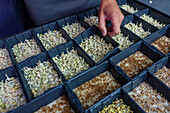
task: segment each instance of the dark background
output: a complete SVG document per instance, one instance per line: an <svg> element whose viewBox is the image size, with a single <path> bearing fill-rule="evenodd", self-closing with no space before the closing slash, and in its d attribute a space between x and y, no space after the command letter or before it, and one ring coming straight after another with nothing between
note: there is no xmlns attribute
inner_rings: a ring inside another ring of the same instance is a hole
<svg viewBox="0 0 170 113"><path fill-rule="evenodd" d="M24 30L34 27L37 25L34 21L34 24L27 10L26 6L24 2L24 0L0 0L0 38L4 38L4 37L12 35L23 31ZM160 11L164 13L169 16L170 16L170 0L152 0L152 4L149 3L150 0L137 0ZM93 4L92 7L94 7ZM82 8L84 8L83 6ZM34 9L33 11L35 11Z"/></svg>

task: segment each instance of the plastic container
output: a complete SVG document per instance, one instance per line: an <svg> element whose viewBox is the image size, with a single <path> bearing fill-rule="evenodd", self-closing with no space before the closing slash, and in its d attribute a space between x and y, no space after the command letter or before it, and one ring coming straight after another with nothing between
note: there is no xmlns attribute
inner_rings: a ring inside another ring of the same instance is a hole
<svg viewBox="0 0 170 113"><path fill-rule="evenodd" d="M118 89L118 90L112 93L106 97L106 98L99 102L95 105L89 110L89 113L97 113L103 109L104 107L109 105L112 104L113 101L116 101L116 99L123 99L124 104L128 105L129 107L130 105L130 109L135 113L142 113L141 109L139 109L137 105L135 105L137 104L133 102L122 89Z"/></svg>
<svg viewBox="0 0 170 113"><path fill-rule="evenodd" d="M150 44L155 41L161 37L165 35L166 36L170 38L170 25L167 25L167 26L158 31L154 33L148 37L143 40L147 43ZM164 53L158 50L155 46L151 45L150 45L152 48L160 52L160 53L166 55ZM169 52L169 54L170 54L170 53Z"/></svg>
<svg viewBox="0 0 170 113"><path fill-rule="evenodd" d="M19 82L21 86L21 88L23 92L27 102L26 101L26 105L28 101L26 96L25 93L25 89L24 89L21 81L20 78L19 78L17 73L14 67L15 66L11 66L6 68L0 72L0 81L5 80L6 80L6 76L5 76L7 73L8 77L13 77L18 78ZM23 107L25 104L13 110L7 112L13 112Z"/></svg>
<svg viewBox="0 0 170 113"><path fill-rule="evenodd" d="M99 102L95 104L91 107L86 110L84 110L78 98L74 92L73 93L73 89L74 89L79 86L86 82L87 81L91 80L92 79L96 76L97 76L102 73L106 71L109 71L116 80L122 85L123 85L129 82L129 80L124 76L123 75L121 72L117 72L114 68L110 63L109 61L106 61L101 64L97 66L91 68L87 71L79 75L74 78L67 81L66 88L68 92L70 92L75 99L77 104L77 108L82 112L90 112L91 108L96 105L101 101L103 100L103 99L99 101ZM120 89L119 87L116 91Z"/></svg>
<svg viewBox="0 0 170 113"><path fill-rule="evenodd" d="M29 30L24 32L23 32L14 36L12 36L6 39L7 45L7 47L10 53L11 53L11 57L14 58L15 58L14 53L13 53L12 49L15 44L19 44L20 42L24 42L25 40L29 40L34 38L38 45L43 53L43 48L41 48L41 47L37 41L36 40L37 39L33 37L33 33L32 35L31 30ZM14 64L18 63L16 61L16 59L14 59Z"/></svg>
<svg viewBox="0 0 170 113"><path fill-rule="evenodd" d="M159 30L158 29L158 28L155 27L146 22L138 17L134 15L128 15L130 16L126 16L122 22L121 25L124 26L124 25L129 23L130 22L135 23L133 24L139 23L137 24L142 23L143 27L142 28L146 31L148 31L148 29L151 33L149 36L153 33ZM141 37L134 33L134 35L135 35L141 38ZM128 30L130 31L129 28Z"/></svg>
<svg viewBox="0 0 170 113"><path fill-rule="evenodd" d="M117 4L120 6L125 5L127 3L128 4L135 9L136 9L140 10L138 12L141 10L145 9L145 7L132 0L117 0ZM120 8L122 12L124 15L125 16L132 14L130 13L125 10L121 8Z"/></svg>
<svg viewBox="0 0 170 113"><path fill-rule="evenodd" d="M46 93L38 97L29 103L24 105L24 106L16 110L15 111L15 112L20 113L25 113L23 112L27 113L31 113L35 112L41 108L43 106L47 105L52 102L59 98L60 97L65 95L68 99L70 103L70 104L74 110L75 107L73 106L76 105L69 100L72 99L68 97L71 97L67 95L71 95L67 93L65 89L65 83L62 84L58 86ZM73 101L74 103L74 100Z"/></svg>
<svg viewBox="0 0 170 113"><path fill-rule="evenodd" d="M160 80L155 76L154 76L154 72L155 73L159 70L164 66L166 66L169 70L170 66L170 56L166 56L168 57L165 57L153 65L149 68L148 69L148 70L150 73L151 74L157 79L160 83L164 84L164 88L165 86L167 90L168 89L167 91L170 91L170 88Z"/></svg>
<svg viewBox="0 0 170 113"><path fill-rule="evenodd" d="M141 75L140 77L135 80L131 82L130 82L124 86L123 85L123 90L127 93L133 90L135 88L141 83L143 82L150 83L148 84L154 88L154 89L158 89L156 90L161 93L166 99L168 99L169 102L170 98L169 92L166 88L162 83L158 82L158 80L149 73L146 71L144 71ZM135 101L127 94L128 98L130 98L134 103ZM144 110L142 110L142 109L138 104L138 108L141 109L143 113L145 113Z"/></svg>
<svg viewBox="0 0 170 113"><path fill-rule="evenodd" d="M12 57L12 53L9 51L9 49L8 49L4 40L0 40L0 47L2 49L6 48L9 54L9 56L12 62L12 65L11 66L14 64L14 57ZM4 70L5 68L0 70L0 71ZM10 67L9 65L8 67ZM8 68L6 67L6 68Z"/></svg>
<svg viewBox="0 0 170 113"><path fill-rule="evenodd" d="M83 50L84 49L79 46L81 49L81 50L85 52L87 56L88 55L89 56L91 60L93 60L93 64L94 63L97 65L106 60L109 56L114 55L118 53L118 48L119 44L115 41L108 35L104 36L104 38L102 35L101 31L95 26L93 26L89 28L84 32L80 35L73 39L73 41L75 41L77 45L81 44L84 39L88 39L90 35L91 36L94 34L96 34L100 36L101 37L103 37L103 38L106 42L107 44L110 43L111 43L114 48L113 50L107 53L103 59L102 59L97 63L95 63L95 61L87 54L89 53L87 53Z"/></svg>
<svg viewBox="0 0 170 113"><path fill-rule="evenodd" d="M135 15L138 17L142 16L144 14L149 15L154 19L158 20L158 21L167 25L168 24L170 24L170 19L167 17L151 9L147 8L148 9L145 9L141 11L136 13Z"/></svg>
<svg viewBox="0 0 170 113"><path fill-rule="evenodd" d="M110 61L114 66L117 71L122 72L124 76L126 76L129 80L133 80L137 78L138 78L138 77L144 70L139 74L133 78L131 78L126 74L124 73L123 69L116 65L116 64L120 62L124 59L128 57L138 51L142 52L145 55L155 63L160 60L160 59L164 57L164 56L157 51L152 49L152 48L143 41L141 41L136 44L128 48L124 51L120 53L119 53L111 58L110 57Z"/></svg>
<svg viewBox="0 0 170 113"><path fill-rule="evenodd" d="M93 67L95 65L91 59L90 60L89 56L88 56L83 52L85 51L83 51L75 44L71 41L70 41L66 43L58 46L48 51L48 53L50 57L50 59L51 59L57 55L59 55L60 56L62 52L67 53L67 47L69 52L71 50L74 48L74 50L76 50L79 56L80 56L85 59L85 62L89 64L90 67ZM64 76L61 71L59 69L56 63L54 63L53 59L52 61L60 76L63 76L64 79L66 80ZM77 75L79 75L80 73L84 73L82 72L87 71L85 70L81 72Z"/></svg>
<svg viewBox="0 0 170 113"><path fill-rule="evenodd" d="M52 61L50 60L52 59L49 59L47 54L46 53L42 53L32 58L26 60L22 62L17 64L17 70L19 74L21 80L25 90L27 98L28 98L29 102L34 99L36 98L34 97L33 96L33 95L30 89L26 79L24 76L23 67L27 67L32 68L37 66L38 61L42 61L41 62L45 61L49 61L53 66L55 71L58 73L58 70L56 69ZM65 80L65 78L59 74L58 74L60 78L61 76L62 78L63 83ZM51 89L46 90L42 95L51 90L52 89L54 88L49 88Z"/></svg>
<svg viewBox="0 0 170 113"><path fill-rule="evenodd" d="M61 27L60 29L59 24L58 26L56 22L52 22L52 23L47 24L36 28L32 30L32 32L37 41L41 47L44 51L47 51L47 49L45 49L45 48L41 41L37 36L38 32L39 34L43 34L49 31L49 30L52 31L56 30L61 32L62 34L62 38L63 37L68 41L72 40L66 35L63 35L64 34L62 29L61 31Z"/></svg>
<svg viewBox="0 0 170 113"><path fill-rule="evenodd" d="M57 19L57 23L61 28L61 32L62 32L64 36L68 36L70 39L71 41L72 39L62 27L66 25L67 25L67 23L70 25L73 23L77 22L81 24L81 26L85 28L86 29L90 26L86 25L88 24L86 23L82 20L77 17L79 16L74 15L72 16L71 16L58 20Z"/></svg>

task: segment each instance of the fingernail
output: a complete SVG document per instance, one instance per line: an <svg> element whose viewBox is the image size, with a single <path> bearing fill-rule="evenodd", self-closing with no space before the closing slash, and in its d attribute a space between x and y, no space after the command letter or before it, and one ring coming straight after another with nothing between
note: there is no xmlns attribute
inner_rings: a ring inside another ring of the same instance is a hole
<svg viewBox="0 0 170 113"><path fill-rule="evenodd" d="M102 32L103 36L105 36L105 32L103 30Z"/></svg>

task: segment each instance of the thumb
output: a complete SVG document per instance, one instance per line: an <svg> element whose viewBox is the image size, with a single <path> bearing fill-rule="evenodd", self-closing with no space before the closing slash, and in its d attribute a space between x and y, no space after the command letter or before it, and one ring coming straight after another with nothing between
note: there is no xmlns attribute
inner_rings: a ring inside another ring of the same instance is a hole
<svg viewBox="0 0 170 113"><path fill-rule="evenodd" d="M105 16L102 11L101 13L100 11L99 18L99 28L101 31L104 37L107 33L107 30L105 24Z"/></svg>

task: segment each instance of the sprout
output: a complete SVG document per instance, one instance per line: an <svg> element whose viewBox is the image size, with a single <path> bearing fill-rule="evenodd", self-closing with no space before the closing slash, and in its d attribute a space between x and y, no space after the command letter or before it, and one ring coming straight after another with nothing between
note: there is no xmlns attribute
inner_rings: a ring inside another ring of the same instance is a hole
<svg viewBox="0 0 170 113"><path fill-rule="evenodd" d="M12 50L15 56L16 61L19 62L20 62L32 56L37 55L42 52L41 51L41 50L34 39L30 39L32 40L25 40L24 42L20 42L20 43L13 46Z"/></svg>
<svg viewBox="0 0 170 113"><path fill-rule="evenodd" d="M16 109L16 108L21 106L22 105L26 103L26 100L20 84L18 78L11 77L9 78L7 74L5 76L8 78L4 81L5 80L0 81L0 112L5 112Z"/></svg>
<svg viewBox="0 0 170 113"><path fill-rule="evenodd" d="M4 49L0 48L0 70L5 68L11 66L12 64L11 58L10 58L8 50L5 48Z"/></svg>
<svg viewBox="0 0 170 113"><path fill-rule="evenodd" d="M107 44L103 38L99 38L101 37L95 34L93 36L89 36L89 38L84 40L80 45L87 53L96 63L100 61L101 59L105 57L106 54L110 51L114 49L114 48L111 43Z"/></svg>
<svg viewBox="0 0 170 113"><path fill-rule="evenodd" d="M72 39L79 35L80 34L84 31L85 31L85 28L80 25L82 24L78 23L74 22L76 23L72 23L70 26L68 22L66 26L63 26L63 28L68 34Z"/></svg>
<svg viewBox="0 0 170 113"><path fill-rule="evenodd" d="M34 113L75 113L73 109L71 107L69 103L68 98L67 98L64 96L60 97L58 99L47 105L42 107L36 112Z"/></svg>
<svg viewBox="0 0 170 113"><path fill-rule="evenodd" d="M139 23L135 24L131 22L129 22L129 23L124 25L125 27L133 32L140 37L143 38L147 37L150 33L151 34L152 33L148 31L150 30L147 31L143 31L145 30L142 28L142 23L138 24Z"/></svg>
<svg viewBox="0 0 170 113"><path fill-rule="evenodd" d="M90 26L94 25L98 26L98 17L96 16L92 16L94 15L87 17L84 18L84 22L85 20Z"/></svg>
<svg viewBox="0 0 170 113"><path fill-rule="evenodd" d="M116 101L113 101L112 104L109 105L104 107L103 110L99 111L99 113L113 113L111 112L116 111L118 113L134 113L132 112L134 111L130 110L130 106L129 106L125 104L124 105L123 99L116 99Z"/></svg>
<svg viewBox="0 0 170 113"><path fill-rule="evenodd" d="M118 43L119 43L119 47L122 51L123 50L127 48L134 43L134 39L132 42L129 40L129 36L125 36L127 37L123 36L123 33L119 33L119 35L111 37Z"/></svg>
<svg viewBox="0 0 170 113"><path fill-rule="evenodd" d="M41 41L43 45L47 50L51 49L60 44L63 43L67 42L67 41L63 36L62 38L62 33L58 31L54 30L55 31L50 31L50 30L46 33L44 33L44 35L38 33L37 36Z"/></svg>
<svg viewBox="0 0 170 113"><path fill-rule="evenodd" d="M147 83L145 82L143 82L138 85L140 86L138 86L130 92L128 93L131 98L146 112L153 113L170 113L170 107L169 109L170 102L168 102L168 100L164 97L155 89Z"/></svg>
<svg viewBox="0 0 170 113"><path fill-rule="evenodd" d="M138 11L136 7L136 11L133 7L129 6L130 5L126 3L125 5L120 6L121 8L132 14L133 14L139 11L139 9Z"/></svg>
<svg viewBox="0 0 170 113"><path fill-rule="evenodd" d="M146 21L156 27L160 29L166 26L166 24L162 23L161 24L158 20L154 20L150 15L142 14L144 15L140 16L140 18Z"/></svg>
<svg viewBox="0 0 170 113"><path fill-rule="evenodd" d="M88 81L87 81L81 85L74 89L73 90L76 94L79 99L81 104L84 109L87 109L102 99L108 95L112 92L116 90L121 87L121 84L114 78L113 77L109 71L106 71L102 73L92 79Z"/></svg>
<svg viewBox="0 0 170 113"><path fill-rule="evenodd" d="M60 56L56 55L58 56L52 58L57 65L59 69L65 77L67 80L75 76L79 73L83 71L83 70L87 70L89 67L89 66L82 57L78 56L77 51L76 51L73 49L70 51L67 50L67 52L65 55L63 51Z"/></svg>
<svg viewBox="0 0 170 113"><path fill-rule="evenodd" d="M58 74L57 73L54 69L52 65L49 61L45 61L41 63L40 60L37 64L37 66L32 68L25 67L23 68L24 74L24 76L27 81L29 85L29 87L32 92L34 97L36 97L42 94L49 89L53 87L55 87L62 83L62 81Z"/></svg>

